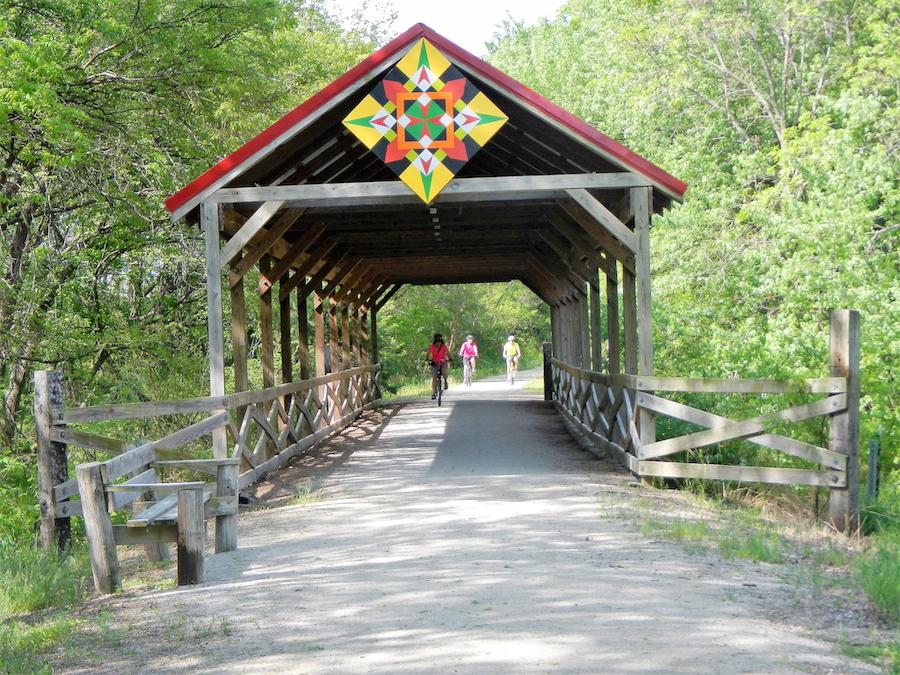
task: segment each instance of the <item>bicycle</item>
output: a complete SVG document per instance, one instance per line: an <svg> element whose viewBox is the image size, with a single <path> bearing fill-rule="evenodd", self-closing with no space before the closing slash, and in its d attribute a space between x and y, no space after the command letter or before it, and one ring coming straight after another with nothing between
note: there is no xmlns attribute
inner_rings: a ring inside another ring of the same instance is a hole
<svg viewBox="0 0 900 675"><path fill-rule="evenodd" d="M431 362L431 366L433 375L437 380L437 392L435 398L438 406L442 406L442 393L446 382L446 378L443 375L440 364Z"/></svg>
<svg viewBox="0 0 900 675"><path fill-rule="evenodd" d="M464 358L464 375L463 379L464 383L467 387L471 387L474 375L474 369L472 366L472 358Z"/></svg>
<svg viewBox="0 0 900 675"><path fill-rule="evenodd" d="M515 385L515 377L517 370L517 358L507 358L507 383L511 385Z"/></svg>

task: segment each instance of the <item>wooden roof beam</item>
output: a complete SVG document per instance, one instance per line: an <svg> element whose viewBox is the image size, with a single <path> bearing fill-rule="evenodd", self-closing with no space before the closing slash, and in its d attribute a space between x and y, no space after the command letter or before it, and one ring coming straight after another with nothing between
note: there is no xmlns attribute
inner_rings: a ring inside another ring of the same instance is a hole
<svg viewBox="0 0 900 675"><path fill-rule="evenodd" d="M271 288L275 281L279 280L286 272L290 270L305 252L319 237L326 230L323 224L317 224L307 229L270 271L260 274L259 289L260 295Z"/></svg>

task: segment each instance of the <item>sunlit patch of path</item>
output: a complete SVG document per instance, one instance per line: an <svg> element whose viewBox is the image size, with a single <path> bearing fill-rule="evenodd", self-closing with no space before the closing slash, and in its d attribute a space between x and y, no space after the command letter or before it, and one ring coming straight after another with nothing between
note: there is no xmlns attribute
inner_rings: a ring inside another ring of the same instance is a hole
<svg viewBox="0 0 900 675"><path fill-rule="evenodd" d="M320 502L242 514L239 551L210 557L204 586L169 591L129 601L142 608L135 636L178 616L197 623L225 620L227 629L184 643L149 638L120 658L120 672L325 673L538 673L661 672L665 673L843 671L853 668L828 646L756 615L741 603L742 593L779 593L778 581L757 565L722 565L704 556L688 556L673 544L648 540L607 514L609 507L640 492L623 473L577 448L565 431L555 411L536 394L497 378L451 388L441 409L429 400L392 404L378 427L348 432L321 455L321 466L309 465L326 497Z"/></svg>

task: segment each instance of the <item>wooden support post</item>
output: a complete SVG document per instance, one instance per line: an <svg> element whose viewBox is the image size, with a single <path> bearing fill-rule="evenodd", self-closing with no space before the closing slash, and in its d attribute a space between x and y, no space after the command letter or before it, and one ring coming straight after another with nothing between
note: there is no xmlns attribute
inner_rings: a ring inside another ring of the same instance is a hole
<svg viewBox="0 0 900 675"><path fill-rule="evenodd" d="M235 388L236 392L249 390L248 359L247 328L245 294L243 277L233 275L230 280L231 324L233 352L233 364Z"/></svg>
<svg viewBox="0 0 900 675"><path fill-rule="evenodd" d="M287 298L279 301L280 352L281 360L281 382L284 384L293 382L293 351L291 323L291 299L289 295ZM289 398L285 403L286 407L289 403ZM285 275L282 280L286 279L288 275Z"/></svg>
<svg viewBox="0 0 900 675"><path fill-rule="evenodd" d="M336 308L336 304L333 298L329 298L328 325L330 352L330 362L331 372L336 372L341 370L340 359L340 347L338 330L338 320Z"/></svg>
<svg viewBox="0 0 900 675"><path fill-rule="evenodd" d="M177 586L202 583L205 578L205 526L203 496L202 488L194 488L179 490L177 494Z"/></svg>
<svg viewBox="0 0 900 675"><path fill-rule="evenodd" d="M360 323L359 327L360 333L360 338L361 358L360 365L366 365L371 363L369 324L369 312L365 309L361 307L360 314Z"/></svg>
<svg viewBox="0 0 900 675"><path fill-rule="evenodd" d="M830 330L830 376L847 377L847 405L845 411L831 415L829 422L829 449L847 456L846 488L830 488L829 507L829 522L839 530L849 534L858 529L859 519L859 407L860 391L859 376L860 354L860 326L858 310L836 310L831 313Z"/></svg>
<svg viewBox="0 0 900 675"><path fill-rule="evenodd" d="M637 375L638 357L637 312L636 303L636 282L635 275L626 268L623 268L623 310L622 308L624 335L624 373Z"/></svg>
<svg viewBox="0 0 900 675"><path fill-rule="evenodd" d="M374 364L379 363L379 352L377 330L377 309L372 306L371 313L371 329L370 340L371 362Z"/></svg>
<svg viewBox="0 0 900 675"><path fill-rule="evenodd" d="M351 355L352 345L350 323L350 317L349 306L346 302L340 306L341 322L341 335L342 359L343 369L348 370L351 366Z"/></svg>
<svg viewBox="0 0 900 675"><path fill-rule="evenodd" d="M551 340L552 356L558 357L559 353L558 342L559 320L558 315L558 305L550 305Z"/></svg>
<svg viewBox="0 0 900 675"><path fill-rule="evenodd" d="M261 350L260 357L263 379L263 388L268 388L275 385L274 361L274 344L273 321L272 293L270 289L260 295L260 304L259 309L261 329ZM269 271L271 264L270 256L266 255L260 259L259 265L260 273L265 274Z"/></svg>
<svg viewBox="0 0 900 675"><path fill-rule="evenodd" d="M215 549L216 553L231 551L237 549L238 497L238 488L239 464L228 464L217 466L216 491L216 496L228 498L233 503L235 514L216 517L215 542Z"/></svg>
<svg viewBox="0 0 900 675"><path fill-rule="evenodd" d="M200 209L200 219L204 234L207 274L208 327L210 376L210 392L212 396L225 396L223 322L222 307L221 272L219 237L220 209L218 204L203 202ZM214 457L223 458L227 456L227 440L225 427L214 430L212 435Z"/></svg>
<svg viewBox="0 0 900 675"><path fill-rule="evenodd" d="M307 296L298 293L297 298L298 345L298 360L300 372L300 381L310 379L309 329L307 305Z"/></svg>
<svg viewBox="0 0 900 675"><path fill-rule="evenodd" d="M41 516L41 542L44 549L50 551L55 546L60 553L69 547L71 539L70 517L57 517L53 488L68 479L67 444L50 441L52 423L51 410L64 407L63 383L61 371L35 371L34 376L35 391L33 407L38 447L38 498Z"/></svg>
<svg viewBox="0 0 900 675"><path fill-rule="evenodd" d="M544 401L552 401L553 395L551 352L551 342L542 342L543 364Z"/></svg>
<svg viewBox="0 0 900 675"><path fill-rule="evenodd" d="M618 286L617 265L614 260L611 269L612 274L607 275L606 286L607 321L607 341L608 373L613 374L620 374L621 370L620 361L619 329Z"/></svg>
<svg viewBox="0 0 900 675"><path fill-rule="evenodd" d="M635 271L637 279L637 326L638 348L638 374L649 376L654 375L652 323L650 245L649 238L652 208L652 188L634 188L630 190L631 208L634 215L634 231L637 247L635 262ZM636 421L642 445L656 442L655 416L651 411L642 408Z"/></svg>
<svg viewBox="0 0 900 675"><path fill-rule="evenodd" d="M363 328L365 320L365 314L361 306L357 306L353 312L353 340L355 365L360 366L364 365L363 346Z"/></svg>
<svg viewBox="0 0 900 675"><path fill-rule="evenodd" d="M108 510L101 463L95 462L76 466L76 473L83 514L85 531L88 544L94 582L98 593L109 594L121 588L120 573L114 538L113 527Z"/></svg>
<svg viewBox="0 0 900 675"><path fill-rule="evenodd" d="M592 279L589 284L590 306L590 334L591 356L591 369L599 372L603 370L601 341L602 342L600 307L600 292L598 271L595 267L592 271Z"/></svg>
<svg viewBox="0 0 900 675"><path fill-rule="evenodd" d="M578 305L578 318L580 337L580 364L583 369L590 369L591 365L590 329L588 294L586 291L580 298Z"/></svg>
<svg viewBox="0 0 900 675"><path fill-rule="evenodd" d="M317 293L314 293L314 317L315 361L315 374L317 378L326 375L325 354L325 327L324 322L325 306L325 299Z"/></svg>

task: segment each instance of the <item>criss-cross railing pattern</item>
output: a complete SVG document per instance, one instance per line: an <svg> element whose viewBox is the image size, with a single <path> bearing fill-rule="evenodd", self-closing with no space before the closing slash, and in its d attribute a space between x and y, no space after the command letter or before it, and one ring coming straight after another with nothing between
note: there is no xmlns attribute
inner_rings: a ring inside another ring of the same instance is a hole
<svg viewBox="0 0 900 675"><path fill-rule="evenodd" d="M606 374L580 369L553 358L552 377L554 397L559 408L589 445L616 457L636 475L646 477L695 478L838 487L847 486L848 461L846 453L834 448L825 448L770 431L774 425L800 422L820 416L842 414L848 410L847 378L841 377L813 378L802 381L751 379L700 379ZM742 420L730 419L660 396L661 392L732 394L786 394L793 393L822 394L822 398ZM699 449L734 440L741 440L820 465L821 469L677 462L662 460L685 451ZM636 420L642 410L653 415L663 415L706 429L663 440L641 438Z"/></svg>

